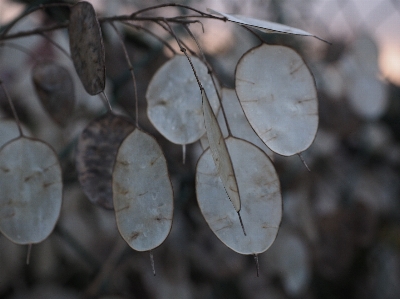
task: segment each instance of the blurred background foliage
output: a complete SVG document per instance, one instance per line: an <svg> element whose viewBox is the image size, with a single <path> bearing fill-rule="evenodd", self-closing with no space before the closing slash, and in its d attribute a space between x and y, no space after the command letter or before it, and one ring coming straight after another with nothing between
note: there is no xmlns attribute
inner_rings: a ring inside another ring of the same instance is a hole
<svg viewBox="0 0 400 299"><path fill-rule="evenodd" d="M260 277L256 278L256 268L252 257L236 254L219 241L206 224L197 205L194 188L194 169L202 148L198 143L188 146L186 164L182 165L182 148L168 142L153 128L146 116L145 92L149 81L157 68L173 54L161 44L143 31L124 28L125 42L136 73L139 98L139 122L144 129L156 136L166 155L175 194L175 206L173 228L165 243L153 251L157 276L153 277L148 253L135 252L128 247L118 234L113 213L89 203L77 182L74 160L74 153L77 137L89 121L105 111L100 98L87 95L76 76L71 61L45 38L34 36L11 41L30 50L33 57L4 44L0 48L0 77L10 92L22 121L31 135L47 141L56 150L62 163L64 182L64 200L60 219L52 235L43 243L33 246L30 266L25 264L26 247L15 245L0 235L0 298L253 298L368 298L387 299L400 297L400 37L400 0L324 0L204 1L176 1L205 11L206 7L284 23L307 30L333 43L328 45L314 39L272 34L263 37L268 43L289 45L301 53L315 76L319 95L320 127L314 143L303 155L312 171L308 172L298 157L274 157L282 187L284 216L277 239L271 248L260 256ZM74 75L77 106L67 125L59 128L45 112L36 97L31 81L31 69L37 57L56 58ZM249 32L238 26L204 19L204 35L199 24L191 25L223 85L233 87L235 66L241 55L259 42ZM116 111L134 117L133 85L123 52L115 35L108 25L103 28L106 49L107 79L106 91ZM116 1L92 0L100 17L124 14L166 1L120 0ZM65 21L69 11L56 8L33 14L14 27L13 32ZM2 27L24 10L36 5L55 1L27 0L10 1L1 0L0 5L0 20ZM65 30L45 33L67 50L69 41ZM11 113L4 95L0 92L0 117L10 119ZM150 12L159 15L167 16L185 13L182 9L169 8ZM153 24L145 23L146 27L165 39L171 41L167 35ZM182 29L181 38L190 45L194 44ZM0 128L0 140L7 133Z"/></svg>

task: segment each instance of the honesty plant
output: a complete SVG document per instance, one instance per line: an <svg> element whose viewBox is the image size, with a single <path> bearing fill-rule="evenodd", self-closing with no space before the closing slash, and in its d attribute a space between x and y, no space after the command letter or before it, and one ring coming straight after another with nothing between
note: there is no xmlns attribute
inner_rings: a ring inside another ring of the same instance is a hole
<svg viewBox="0 0 400 299"><path fill-rule="evenodd" d="M157 130L169 141L184 146L205 138L208 144L198 162L196 170L196 191L199 207L211 229L224 244L242 254L257 255L267 250L274 241L280 225L282 213L282 200L279 179L271 159L272 151L283 156L298 154L307 149L313 141L318 127L318 104L314 79L302 58L293 50L287 47L265 44L257 31L307 36L314 36L300 29L238 15L231 15L210 10L210 14L179 4L165 4L152 7L128 15L99 18L90 3L84 1L73 4L56 4L42 5L23 14L0 33L0 41L6 45L10 40L38 33L34 31L10 33L11 28L28 14L47 7L66 6L70 11L69 22L41 28L41 32L68 29L70 57L85 90L91 95L101 94L109 111L90 122L78 138L76 154L76 166L79 182L90 201L107 209L114 209L118 230L125 241L136 251L149 251L162 244L171 229L173 218L173 192L164 155L156 140L140 128L136 100L136 120L131 120L114 112L104 92L106 83L105 55L101 25L110 26L123 45L121 32L114 23L135 28L151 35L157 35L143 26L144 21L158 24L174 39L183 55L177 54L165 39L158 37L175 55L155 72L146 92L148 117ZM60 213L62 196L62 175L57 156L48 144L25 136L10 98L2 85L11 105L20 133L0 148L0 231L14 243L29 244L40 242L52 232ZM257 36L262 43L244 54L237 66L235 76L235 91L220 87L218 80L189 25L204 18L231 21L247 28ZM44 108L57 124L64 125L74 110L73 83L66 68L54 61L39 61L32 71L32 82ZM142 16L147 12L169 6L177 6L196 14L165 18L161 16ZM190 49L174 31L181 26L197 44L198 50ZM129 69L135 82L134 70L124 47ZM227 136L222 133L225 125Z"/></svg>

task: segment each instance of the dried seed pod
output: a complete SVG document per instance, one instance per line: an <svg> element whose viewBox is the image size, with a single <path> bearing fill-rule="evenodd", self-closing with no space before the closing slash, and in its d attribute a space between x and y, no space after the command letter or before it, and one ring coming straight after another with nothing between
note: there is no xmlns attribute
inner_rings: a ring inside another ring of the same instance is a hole
<svg viewBox="0 0 400 299"><path fill-rule="evenodd" d="M60 214L62 199L62 177L61 168L56 153L45 143L41 141L25 137L20 137L5 144L0 150L0 231L8 238L15 243L20 244L28 244L39 243L48 237L53 230Z"/></svg>
<svg viewBox="0 0 400 299"><path fill-rule="evenodd" d="M218 174L222 181L227 194L238 214L242 206L241 205L238 187L235 174L230 156L221 130L218 123L217 119L214 114L209 103L207 96L204 90L202 90L204 119L206 128L209 145Z"/></svg>
<svg viewBox="0 0 400 299"><path fill-rule="evenodd" d="M236 91L246 117L256 133L271 150L284 156L289 156L300 153L308 148L314 140L318 126L318 102L314 78L301 57L292 49L282 46L273 46L264 44L252 49L243 55L237 66L235 75Z"/></svg>
<svg viewBox="0 0 400 299"><path fill-rule="evenodd" d="M114 206L118 228L120 233L127 243L134 249L140 251L147 251L159 246L169 234L172 225L173 209L173 192L167 169L166 160L160 147L154 138L146 133L137 129L126 137L119 148L113 172L113 176L112 185Z"/></svg>
<svg viewBox="0 0 400 299"><path fill-rule="evenodd" d="M205 219L212 230L223 243L236 252L243 254L258 254L264 252L274 241L278 231L282 215L282 201L278 176L272 163L266 154L257 147L246 141L230 137L225 140L233 163L240 192L241 204L241 215L246 228L247 236L243 235L241 226L235 210L230 203L214 163L210 150L205 151L198 161L196 172L196 191L198 204Z"/></svg>
<svg viewBox="0 0 400 299"><path fill-rule="evenodd" d="M48 61L44 62L41 62L35 65L32 70L32 78L36 92L44 108L54 121L61 125L65 125L73 112L75 101L74 86L72 78L67 69L53 62Z"/></svg>
<svg viewBox="0 0 400 299"><path fill-rule="evenodd" d="M290 34L304 36L311 36L321 40L322 39L304 30L277 23L264 20L257 19L250 17L241 15L233 14L229 14L216 11L208 8L207 10L212 13L221 16L225 17L227 20L238 24L243 25L262 31L266 33L275 33Z"/></svg>
<svg viewBox="0 0 400 299"><path fill-rule="evenodd" d="M126 118L110 112L94 120L84 129L79 138L77 147L76 158L76 166L78 174L78 178L83 190L91 202L99 205L107 209L113 209L112 190L112 171L119 146L126 136L134 130L135 126Z"/></svg>
<svg viewBox="0 0 400 299"><path fill-rule="evenodd" d="M149 84L146 94L147 104L148 102L147 113L149 118L152 123L161 134L170 141L176 144L190 144L200 139L205 133L204 121L202 109L202 100L196 80L191 67L186 57L177 55L164 64L156 73ZM211 106L214 112L218 111L219 103L215 89L210 76L205 65L197 57L192 57L191 60L198 76L209 98Z"/></svg>
<svg viewBox="0 0 400 299"><path fill-rule="evenodd" d="M105 87L105 54L101 30L95 11L92 5L85 1L77 3L71 7L69 25L68 29L71 55L77 73L86 91L91 95L95 95L103 91Z"/></svg>

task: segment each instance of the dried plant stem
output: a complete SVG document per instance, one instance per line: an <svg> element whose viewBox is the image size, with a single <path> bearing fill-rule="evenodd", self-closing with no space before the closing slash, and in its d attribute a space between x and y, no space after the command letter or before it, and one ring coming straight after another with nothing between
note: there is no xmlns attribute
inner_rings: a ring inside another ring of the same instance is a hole
<svg viewBox="0 0 400 299"><path fill-rule="evenodd" d="M139 110L138 99L137 86L136 79L133 67L126 48L124 42L123 38L121 34L118 29L112 21L110 24L113 28L117 35L124 53L125 58L128 64L129 68L131 74L134 87L134 91L135 111L135 115L136 127L140 129L139 124Z"/></svg>
<svg viewBox="0 0 400 299"><path fill-rule="evenodd" d="M8 40L13 39L25 37L28 37L34 35L42 34L42 33L56 30L61 29L65 29L68 25L68 21L64 23L45 27L40 27L32 30L22 31L18 32L14 34L4 35L0 36L0 41Z"/></svg>
<svg viewBox="0 0 400 299"><path fill-rule="evenodd" d="M3 47L7 47L15 49L27 55L31 58L37 62L39 60L29 49L18 44L10 43L12 42L9 42L5 43L1 43L0 46Z"/></svg>
<svg viewBox="0 0 400 299"><path fill-rule="evenodd" d="M146 32L148 34L152 36L158 40L163 44L164 44L175 56L176 52L167 41L164 40L160 37L148 29L142 26L136 25L137 24L132 24L128 22L122 22L123 24L127 26L132 27L138 30L142 30Z"/></svg>
<svg viewBox="0 0 400 299"><path fill-rule="evenodd" d="M81 258L84 261L92 268L94 272L97 272L100 268L100 262L77 241L68 231L63 228L58 224L57 224L54 230L55 233L73 249Z"/></svg>
<svg viewBox="0 0 400 299"><path fill-rule="evenodd" d="M147 11L153 10L166 7L178 7L187 9L198 13L202 16L204 16L214 18L221 19L221 18L201 11L186 5L179 4L175 3L165 3L167 4L162 4L146 8L135 12L130 15L132 17L134 17L138 15Z"/></svg>
<svg viewBox="0 0 400 299"><path fill-rule="evenodd" d="M5 94L10 106L14 117L18 127L20 137L21 137L25 136L23 134L21 123L17 114L15 107L11 98L9 94L2 81L0 79L0 84Z"/></svg>
<svg viewBox="0 0 400 299"><path fill-rule="evenodd" d="M198 77L197 73L191 60L187 52L186 48L183 47L181 42L179 38L177 37L172 28L169 24L167 20L164 19L164 22L168 28L171 34L175 39L180 49L184 54L187 58L189 62L193 72L196 80L200 89L200 91L201 93L204 89Z"/></svg>
<svg viewBox="0 0 400 299"><path fill-rule="evenodd" d="M228 122L224 107L223 108L221 94L219 93L215 79L213 75L213 71L211 67L207 61L205 54L200 44L197 39L185 23L184 27L188 33L195 42L200 52L203 63L207 66L208 72L210 76L214 86L220 105L223 115L225 123L227 128L228 134L228 136L232 136L231 130Z"/></svg>
<svg viewBox="0 0 400 299"><path fill-rule="evenodd" d="M84 298L91 298L96 297L101 286L108 277L112 275L114 269L117 265L121 257L124 252L128 247L126 242L122 238L118 237L118 239L110 254L107 259L104 263L100 271L96 276L92 282L88 287L85 292Z"/></svg>
<svg viewBox="0 0 400 299"><path fill-rule="evenodd" d="M50 43L58 49L66 56L71 60L72 60L72 59L69 53L57 43L52 39L44 33L40 33L40 35L50 42Z"/></svg>
<svg viewBox="0 0 400 299"><path fill-rule="evenodd" d="M4 30L1 34L0 36L0 40L2 40L11 29L21 20L30 14L37 11L38 10L40 10L53 7L71 7L72 5L73 4L63 3L50 3L48 4L41 4L35 7L32 7L24 12L19 16L12 21Z"/></svg>

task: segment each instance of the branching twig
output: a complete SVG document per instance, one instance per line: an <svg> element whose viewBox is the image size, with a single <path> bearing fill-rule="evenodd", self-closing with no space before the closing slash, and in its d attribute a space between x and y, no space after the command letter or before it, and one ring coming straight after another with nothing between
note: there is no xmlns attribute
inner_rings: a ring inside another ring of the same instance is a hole
<svg viewBox="0 0 400 299"><path fill-rule="evenodd" d="M126 48L122 36L117 28L114 23L111 22L110 25L112 26L116 33L121 44L125 57L126 61L127 61L132 78L134 87L134 91L135 109L136 127L139 128L139 116L138 109L139 111L138 98L137 87L135 73L134 75L134 70L131 62Z"/></svg>
<svg viewBox="0 0 400 299"><path fill-rule="evenodd" d="M63 3L50 3L48 4L41 4L39 5L40 6L32 7L28 9L15 19L7 26L1 34L0 36L0 40L2 40L9 31L21 20L30 14L37 11L38 10L40 10L53 7L60 7L64 6L71 7L72 5L73 4Z"/></svg>
<svg viewBox="0 0 400 299"><path fill-rule="evenodd" d="M131 14L131 17L134 17L139 14L152 10L167 7L178 7L187 9L198 13L202 16L206 16L207 17L221 19L221 18L201 11L186 5L179 4L175 3L169 3L165 4L162 4L146 8L135 12Z"/></svg>
<svg viewBox="0 0 400 299"><path fill-rule="evenodd" d="M232 136L231 130L228 122L224 107L223 108L221 94L219 93L215 79L213 75L213 71L211 67L207 61L205 54L200 44L192 32L188 27L189 26L184 25L184 27L188 33L192 38L195 42L200 52L203 63L205 64L207 68L215 89L220 105L226 125L228 132L228 136Z"/></svg>
<svg viewBox="0 0 400 299"><path fill-rule="evenodd" d="M8 43L2 43L1 42L0 47L7 47L15 49L27 55L31 58L37 62L39 60L29 49L18 44L13 44L15 43L6 42Z"/></svg>
<svg viewBox="0 0 400 299"><path fill-rule="evenodd" d="M204 89L198 77L197 73L189 56L187 53L187 49L182 46L182 43L178 37L177 37L172 28L169 24L167 20L164 20L164 22L168 28L170 33L174 37L177 42L180 49L184 54L187 58L189 62L195 77L197 82L200 89L200 93Z"/></svg>
<svg viewBox="0 0 400 299"><path fill-rule="evenodd" d="M57 43L49 37L44 33L40 33L41 37L42 36L54 46L58 49L71 60L72 60L70 54L63 48Z"/></svg>
<svg viewBox="0 0 400 299"><path fill-rule="evenodd" d="M164 40L160 37L148 29L142 26L130 23L125 21L126 22L120 22L123 24L136 29L145 31L148 34L152 36L158 40L163 44L164 44L175 56L176 52L167 41Z"/></svg>

